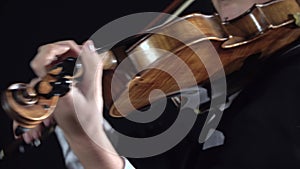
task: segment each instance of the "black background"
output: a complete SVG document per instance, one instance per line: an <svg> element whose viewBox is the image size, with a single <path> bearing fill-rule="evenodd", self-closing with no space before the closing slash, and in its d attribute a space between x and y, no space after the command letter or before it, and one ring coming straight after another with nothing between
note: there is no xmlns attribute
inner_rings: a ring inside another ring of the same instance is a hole
<svg viewBox="0 0 300 169"><path fill-rule="evenodd" d="M299 163L300 159L299 150L299 101L298 96L300 96L299 87L299 57L296 52L284 62L280 58L271 62L266 68L262 69L261 74L253 84L249 85L226 113L219 127L226 135L226 146L213 149L203 152L197 141L197 132L203 121L201 117L189 136L173 149L159 156L147 159L129 159L139 168L210 168L214 167L233 168L300 168ZM0 1L0 21L1 77L0 90L2 91L14 82L28 82L35 76L28 65L35 55L39 46L56 41L70 39L80 44L86 40L99 28L109 22L122 16L138 12L160 12L172 1L168 0L153 0L149 1L135 0L111 0L107 1L93 0L76 1L66 0L39 1L30 0L24 1L20 0ZM8 161L2 162L0 167L4 169L9 168L23 169L32 168L64 168L59 146L56 141L56 137L53 135L38 148L31 149L25 154L17 155ZM1 109L0 118L0 147L9 144L13 139L11 127L11 122ZM210 0L202 2L198 1L191 10L206 13L212 12Z"/></svg>
<svg viewBox="0 0 300 169"><path fill-rule="evenodd" d="M0 35L1 39L0 43L1 55L1 76L0 91L4 91L11 83L22 82L28 83L35 76L30 68L29 64L37 52L37 48L42 45L53 42L63 40L73 40L80 44L87 40L96 31L104 25L113 20L126 15L141 12L160 12L168 6L172 1L168 0L163 1L157 0L146 1L134 0L125 0L127 1L115 0L104 1L98 0L86 0L82 1L76 0L53 0L49 1L31 0L24 1L20 0L11 0L13 1L2 0L0 3ZM55 135L51 135L50 138L43 142L39 148L34 148L30 149L24 154L18 154L9 160L2 162L1 168L59 168L63 166L63 162L61 159L61 151L56 139ZM11 121L1 108L0 119L1 117L0 128L0 146L1 148L11 143L13 139L11 125ZM203 7L211 5L209 1L201 3L199 10L197 5L191 10L198 11L203 8L204 12L213 10Z"/></svg>

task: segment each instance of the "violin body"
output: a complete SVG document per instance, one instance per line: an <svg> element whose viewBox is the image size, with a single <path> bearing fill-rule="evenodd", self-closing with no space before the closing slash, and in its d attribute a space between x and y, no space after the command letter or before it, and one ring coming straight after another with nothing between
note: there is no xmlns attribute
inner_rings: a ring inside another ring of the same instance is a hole
<svg viewBox="0 0 300 169"><path fill-rule="evenodd" d="M232 20L223 22L217 14L209 16L195 13L185 16L180 19L161 27L152 34L138 43L135 47L125 51L118 51L114 53L116 58L129 58L130 62L129 67L134 67L124 72L119 72L114 76L115 84L111 80L115 70L111 70L104 72L104 100L111 116L116 117L120 117L125 116L136 109L140 109L165 96L157 94L149 101L150 92L156 89L160 89L165 95L170 96L178 92L183 88L188 88L193 86L195 78L198 85L209 80L208 67L211 71L211 75L221 70L218 66L208 61L217 54L221 61L226 75L238 70L242 67L245 60L252 55L259 54L262 60L287 46L291 43L299 38L300 30L295 24L295 20L292 15L300 12L299 4L294 0L286 0L284 1L274 1L264 4L257 4L243 15ZM182 61L187 65L192 72L192 76L180 66ZM169 74L165 72L175 72L176 80ZM174 60L174 55L181 60ZM161 54L161 50L169 52ZM173 38L166 35L170 35L179 39ZM178 81L182 83L178 87ZM213 45L214 49L210 49Z"/></svg>
<svg viewBox="0 0 300 169"><path fill-rule="evenodd" d="M242 67L245 60L252 55L259 54L262 60L287 46L299 38L300 34L300 30L295 23L296 19L292 16L300 12L300 8L296 0L288 0L282 1L278 0L263 4L256 4L243 15L230 21L222 21L217 14L213 15L191 14L154 29L146 36L140 40L133 46L129 48L117 47L105 52L98 54L105 58L103 81L103 94L105 106L109 109L110 115L114 117L123 117L135 110L140 109L160 99L165 96L170 96L179 92L184 88L189 88L208 81L210 76L224 69L226 75L238 70ZM9 89L3 98L2 103L10 116L19 122L21 126L31 128L38 123L49 116L54 110L57 97L53 97L47 98L43 95L33 94L37 101L33 103L23 104L18 101L13 101L17 98L11 95L13 91ZM36 112L32 111L37 105L42 106L45 111L45 104L41 105L39 100L49 100L48 109L38 116L30 114ZM61 70L54 69L49 75L42 80L43 84L48 82L52 83L58 79L53 77L53 71L56 76ZM221 67L216 66L215 63L209 61L217 55L223 66ZM161 90L164 94L153 95L151 100L148 99L151 92L156 89ZM45 91L42 87L50 85L41 85L35 88L38 91ZM123 61L127 63L125 67L122 67ZM186 65L189 71L182 68ZM45 93L51 93L48 89ZM168 72L172 72L171 76Z"/></svg>

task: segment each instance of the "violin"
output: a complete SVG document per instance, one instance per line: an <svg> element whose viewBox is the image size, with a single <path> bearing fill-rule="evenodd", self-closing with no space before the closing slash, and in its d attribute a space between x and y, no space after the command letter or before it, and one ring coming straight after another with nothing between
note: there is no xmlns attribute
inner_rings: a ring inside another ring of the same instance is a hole
<svg viewBox="0 0 300 169"><path fill-rule="evenodd" d="M201 84L209 80L209 76L219 72L221 68L209 62L213 54L208 49L208 43L213 46L222 63L226 76L242 68L245 60L252 55L258 54L262 60L287 46L300 37L299 19L300 7L296 0L276 0L262 4L256 4L244 14L231 20L222 21L218 14L210 15L205 15L197 13L190 14L152 29L134 44L129 47L118 46L98 54L104 58L103 90L104 104L109 110L109 114L114 117L122 117L126 116L135 110L141 109L162 98L164 95L169 96L179 93L181 88L190 88L197 84ZM46 76L34 87L30 87L26 84L13 84L3 93L1 103L4 109L11 118L15 120L24 128L33 128L53 112L60 97L67 93L72 80L81 76L83 70L79 68L74 74L73 69L76 65L76 57L69 57L52 64ZM116 73L124 60L129 60L130 69L120 73ZM156 94L150 101L148 97L155 88L161 90L165 95ZM191 72L182 71L180 66L181 62L185 63ZM176 74L176 79L167 73L161 70L167 70ZM180 86L176 83L177 79L182 82ZM208 60L208 64L204 64L203 59ZM206 71L208 66L212 71ZM175 54L178 60L174 59ZM193 76L189 76L190 72Z"/></svg>

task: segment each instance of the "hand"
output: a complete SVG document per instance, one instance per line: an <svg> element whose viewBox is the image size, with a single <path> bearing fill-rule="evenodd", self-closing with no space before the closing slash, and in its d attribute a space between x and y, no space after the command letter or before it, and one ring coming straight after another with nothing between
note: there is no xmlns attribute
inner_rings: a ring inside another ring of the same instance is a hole
<svg viewBox="0 0 300 169"><path fill-rule="evenodd" d="M72 56L76 55L79 56L83 64L84 73L81 81L72 85L70 92L60 99L52 116L43 123L47 123L53 117L57 123L62 129L72 149L86 168L92 168L99 165L99 163L106 168L121 168L123 165L123 161L117 154L105 134L102 125L103 118L102 113L103 106L102 91L102 68L103 64L101 56L96 52L92 41L88 41L81 46L72 41L62 41L42 46L39 48L38 53L31 63L32 68L39 78L46 76L46 66L53 62L58 57L66 55ZM30 141L34 138L39 137L41 128L39 125L38 127L23 135L23 137L26 142Z"/></svg>
<svg viewBox="0 0 300 169"><path fill-rule="evenodd" d="M94 50L93 44L90 40L82 46L77 45L74 41L63 41L45 45L40 47L36 56L31 62L31 66L33 70L39 78L43 78L46 74L46 66L55 61L59 57L67 55L72 56L77 56L81 55L80 58L85 66L83 78L82 82L72 86L70 92L65 96L60 99L52 116L45 120L43 125L48 126L53 122L53 117L55 118L59 126L64 130L65 134L70 133L76 137L86 136L86 132L82 130L85 129L92 128L88 126L102 130L102 105L103 105L101 84L102 72L102 65L101 58ZM42 125L40 125L23 135L24 139L28 144L33 139L37 139L41 134ZM33 80L32 85L34 85L37 80ZM77 114L74 111L85 112ZM72 128L72 132L68 130ZM16 122L14 126L17 126ZM97 131L90 131L93 132Z"/></svg>
<svg viewBox="0 0 300 169"><path fill-rule="evenodd" d="M39 47L38 52L34 59L31 62L31 67L35 73L38 77L38 78L32 80L29 85L33 86L42 78L47 74L46 67L47 66L57 59L57 57L64 56L79 56L81 52L81 46L77 45L74 41L60 41L62 42L58 42L51 44L49 44ZM27 144L31 143L34 139L39 139L44 128L54 124L55 123L54 116L52 115L42 122L43 123L28 131L23 134L22 135L23 139ZM17 127L18 123L14 121L13 126L14 132ZM19 136L14 135L17 139Z"/></svg>
<svg viewBox="0 0 300 169"><path fill-rule="evenodd" d="M233 19L241 15L251 8L254 4L259 3L265 3L272 0L212 0L213 4L220 16L223 21Z"/></svg>

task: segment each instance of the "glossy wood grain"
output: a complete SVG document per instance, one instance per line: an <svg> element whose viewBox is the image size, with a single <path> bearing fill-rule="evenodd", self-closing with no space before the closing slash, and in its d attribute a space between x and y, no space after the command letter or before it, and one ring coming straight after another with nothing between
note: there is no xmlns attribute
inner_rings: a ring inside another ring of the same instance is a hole
<svg viewBox="0 0 300 169"><path fill-rule="evenodd" d="M121 55L127 55L134 67L130 76L132 79L125 78L125 73L119 73L116 79L127 79L117 81L117 92L112 92L115 94L107 94L110 90L114 91L114 87L108 90L104 87L104 95L111 95L104 100L109 103L110 115L117 117L125 116L136 109L140 109L150 104L149 97L150 93L155 89L161 89L166 95L170 95L180 90L176 81L181 81L181 87L187 88L192 87L194 78L200 84L210 79L206 70L207 66L214 72L218 72L220 68L208 62L204 67L203 59L208 60L212 57L211 47L214 47L223 65L226 74L229 74L241 68L245 59L254 54L260 54L262 59L273 54L299 38L300 33L300 29L294 25L294 20L291 16L297 12L300 12L299 6L295 0L287 0L285 1L275 1L262 5L256 5L250 10L242 16L231 21L223 22L222 23L218 15L209 16L198 14L191 14L160 28L153 34L139 43L135 48L128 51L123 51ZM193 74L191 78L187 72L182 70L180 61L173 59L174 54L189 67ZM167 71L176 73L176 79L173 78L167 73L158 69L168 70ZM153 97L152 102L164 96L157 95ZM161 50L170 52L170 54L160 54ZM110 86L110 80L107 80L105 86ZM177 39L165 35L175 35ZM196 26L199 31L193 31ZM157 69L147 69L154 66ZM131 102L134 107L130 107ZM201 56L196 55L200 52ZM113 97L115 101L110 100ZM115 105L119 105L117 109ZM127 95L130 96L128 100Z"/></svg>
<svg viewBox="0 0 300 169"><path fill-rule="evenodd" d="M149 100L149 96L154 89L158 89L168 96L179 92L179 89L186 89L209 80L208 69L211 76L223 69L227 75L242 68L244 62L250 55L259 54L261 59L265 59L288 45L299 38L300 34L300 29L295 25L293 15L300 12L299 4L294 0L277 0L264 4L256 4L243 15L230 21L222 22L217 14L209 16L200 14L190 14L172 22L157 28L150 30L150 32L131 47L121 45L100 54L104 62L103 87L103 94L105 106L109 109L110 115L116 117L120 117L125 116L137 109L140 109L165 96L160 94L152 95L152 101ZM50 83L57 80L54 75L59 74L61 69L51 69L55 63L51 63L48 74L43 78L37 91L40 95L36 96L30 87L23 86L17 90L13 87L4 93L2 100L2 105L11 117L19 122L23 127L32 128L50 115L53 111L58 101L59 97L55 95L49 99L41 95L50 93L52 90ZM212 60L213 57L218 57L222 63L222 67L218 67ZM67 76L64 78L69 79L78 77L82 75L83 71L77 71L73 77ZM55 62L59 62L65 58L60 58ZM30 100L35 96L38 100ZM125 66L122 66L126 60Z"/></svg>

